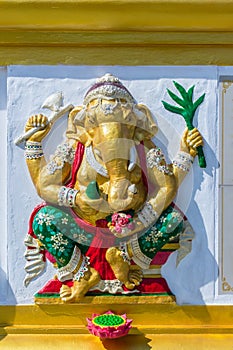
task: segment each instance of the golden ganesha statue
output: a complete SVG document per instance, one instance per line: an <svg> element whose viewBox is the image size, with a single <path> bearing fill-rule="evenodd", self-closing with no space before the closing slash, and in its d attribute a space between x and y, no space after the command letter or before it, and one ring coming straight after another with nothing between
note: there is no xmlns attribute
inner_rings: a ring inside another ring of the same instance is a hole
<svg viewBox="0 0 233 350"><path fill-rule="evenodd" d="M191 167L198 148L203 142L197 128L191 131L185 130L180 145L180 150L171 164L167 164L162 150L154 144L152 140L157 132L157 127L149 109L144 104L138 104L120 80L109 73L102 77L87 91L82 105L72 109L69 114L65 141L58 148L48 163L44 157L42 142L53 126L43 114L34 115L28 119L25 129L27 133L34 128L38 129L26 140L25 151L26 161L31 178L38 194L45 202L34 209L30 221L30 229L25 241L27 249L25 255L27 259L25 285L27 285L44 270L46 258L57 267L56 279L59 284L59 294L62 302L79 302L90 290L98 290L111 293L129 293L136 290L143 280L142 269L148 269L154 256L168 242L182 234L186 228L186 221L181 212L172 205L178 189Z"/></svg>

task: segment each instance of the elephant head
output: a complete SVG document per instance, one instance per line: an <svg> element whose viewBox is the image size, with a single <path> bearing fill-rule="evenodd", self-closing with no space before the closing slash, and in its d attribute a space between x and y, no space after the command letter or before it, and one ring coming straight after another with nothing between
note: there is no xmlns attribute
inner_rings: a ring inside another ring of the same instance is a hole
<svg viewBox="0 0 233 350"><path fill-rule="evenodd" d="M129 92L116 77L108 74L98 80L98 81L87 93L84 99L84 105L76 108L71 114L71 119L70 126L67 131L67 136L73 135L87 147L91 148L98 162L105 167L109 178L107 196L109 204L113 211L123 211L131 209L137 210L141 207L147 196L147 189L143 181L142 167L137 149L139 144L144 141L153 137L157 131L157 127L148 108L144 105L137 103Z"/></svg>

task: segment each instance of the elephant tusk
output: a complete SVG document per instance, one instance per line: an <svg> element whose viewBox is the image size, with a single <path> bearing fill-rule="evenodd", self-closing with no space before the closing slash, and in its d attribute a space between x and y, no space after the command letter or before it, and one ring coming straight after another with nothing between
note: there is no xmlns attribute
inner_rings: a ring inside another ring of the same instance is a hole
<svg viewBox="0 0 233 350"><path fill-rule="evenodd" d="M145 112L141 111L138 107L134 105L133 108L133 112L136 116L138 119L138 120L142 121L140 120L145 120L146 117Z"/></svg>
<svg viewBox="0 0 233 350"><path fill-rule="evenodd" d="M130 172L134 169L136 165L136 161L137 153L135 146L132 146L130 150L130 155L129 160L128 171Z"/></svg>
<svg viewBox="0 0 233 350"><path fill-rule="evenodd" d="M133 184L128 187L128 191L134 194L138 193L137 192L137 189L135 184Z"/></svg>

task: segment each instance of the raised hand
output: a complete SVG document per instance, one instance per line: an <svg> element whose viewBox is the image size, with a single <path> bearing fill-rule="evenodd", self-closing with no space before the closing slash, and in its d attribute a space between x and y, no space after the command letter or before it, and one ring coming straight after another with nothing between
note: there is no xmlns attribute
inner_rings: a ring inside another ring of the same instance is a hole
<svg viewBox="0 0 233 350"><path fill-rule="evenodd" d="M201 135L197 128L191 129L193 130L188 130L188 128L186 128L182 137L181 144L181 151L187 152L188 153L193 157L194 157L198 154L197 149L199 146L203 146L203 140Z"/></svg>
<svg viewBox="0 0 233 350"><path fill-rule="evenodd" d="M40 128L34 134L30 136L29 141L41 142L51 129L51 123L48 122L48 118L45 116L41 114L37 114L39 115L34 115L29 118L25 126L25 132L27 132L33 128L38 127L36 128Z"/></svg>

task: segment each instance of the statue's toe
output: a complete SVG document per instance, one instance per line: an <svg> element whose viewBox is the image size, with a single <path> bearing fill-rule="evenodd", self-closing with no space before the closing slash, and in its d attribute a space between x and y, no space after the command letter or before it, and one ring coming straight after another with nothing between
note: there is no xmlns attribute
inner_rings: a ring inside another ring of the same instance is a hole
<svg viewBox="0 0 233 350"><path fill-rule="evenodd" d="M130 290L133 290L135 288L135 284L131 282L127 281L126 283L125 281L125 287Z"/></svg>
<svg viewBox="0 0 233 350"><path fill-rule="evenodd" d="M66 285L62 285L61 289L60 290L60 297L62 300L63 301L64 301L72 294L71 289L71 288Z"/></svg>

